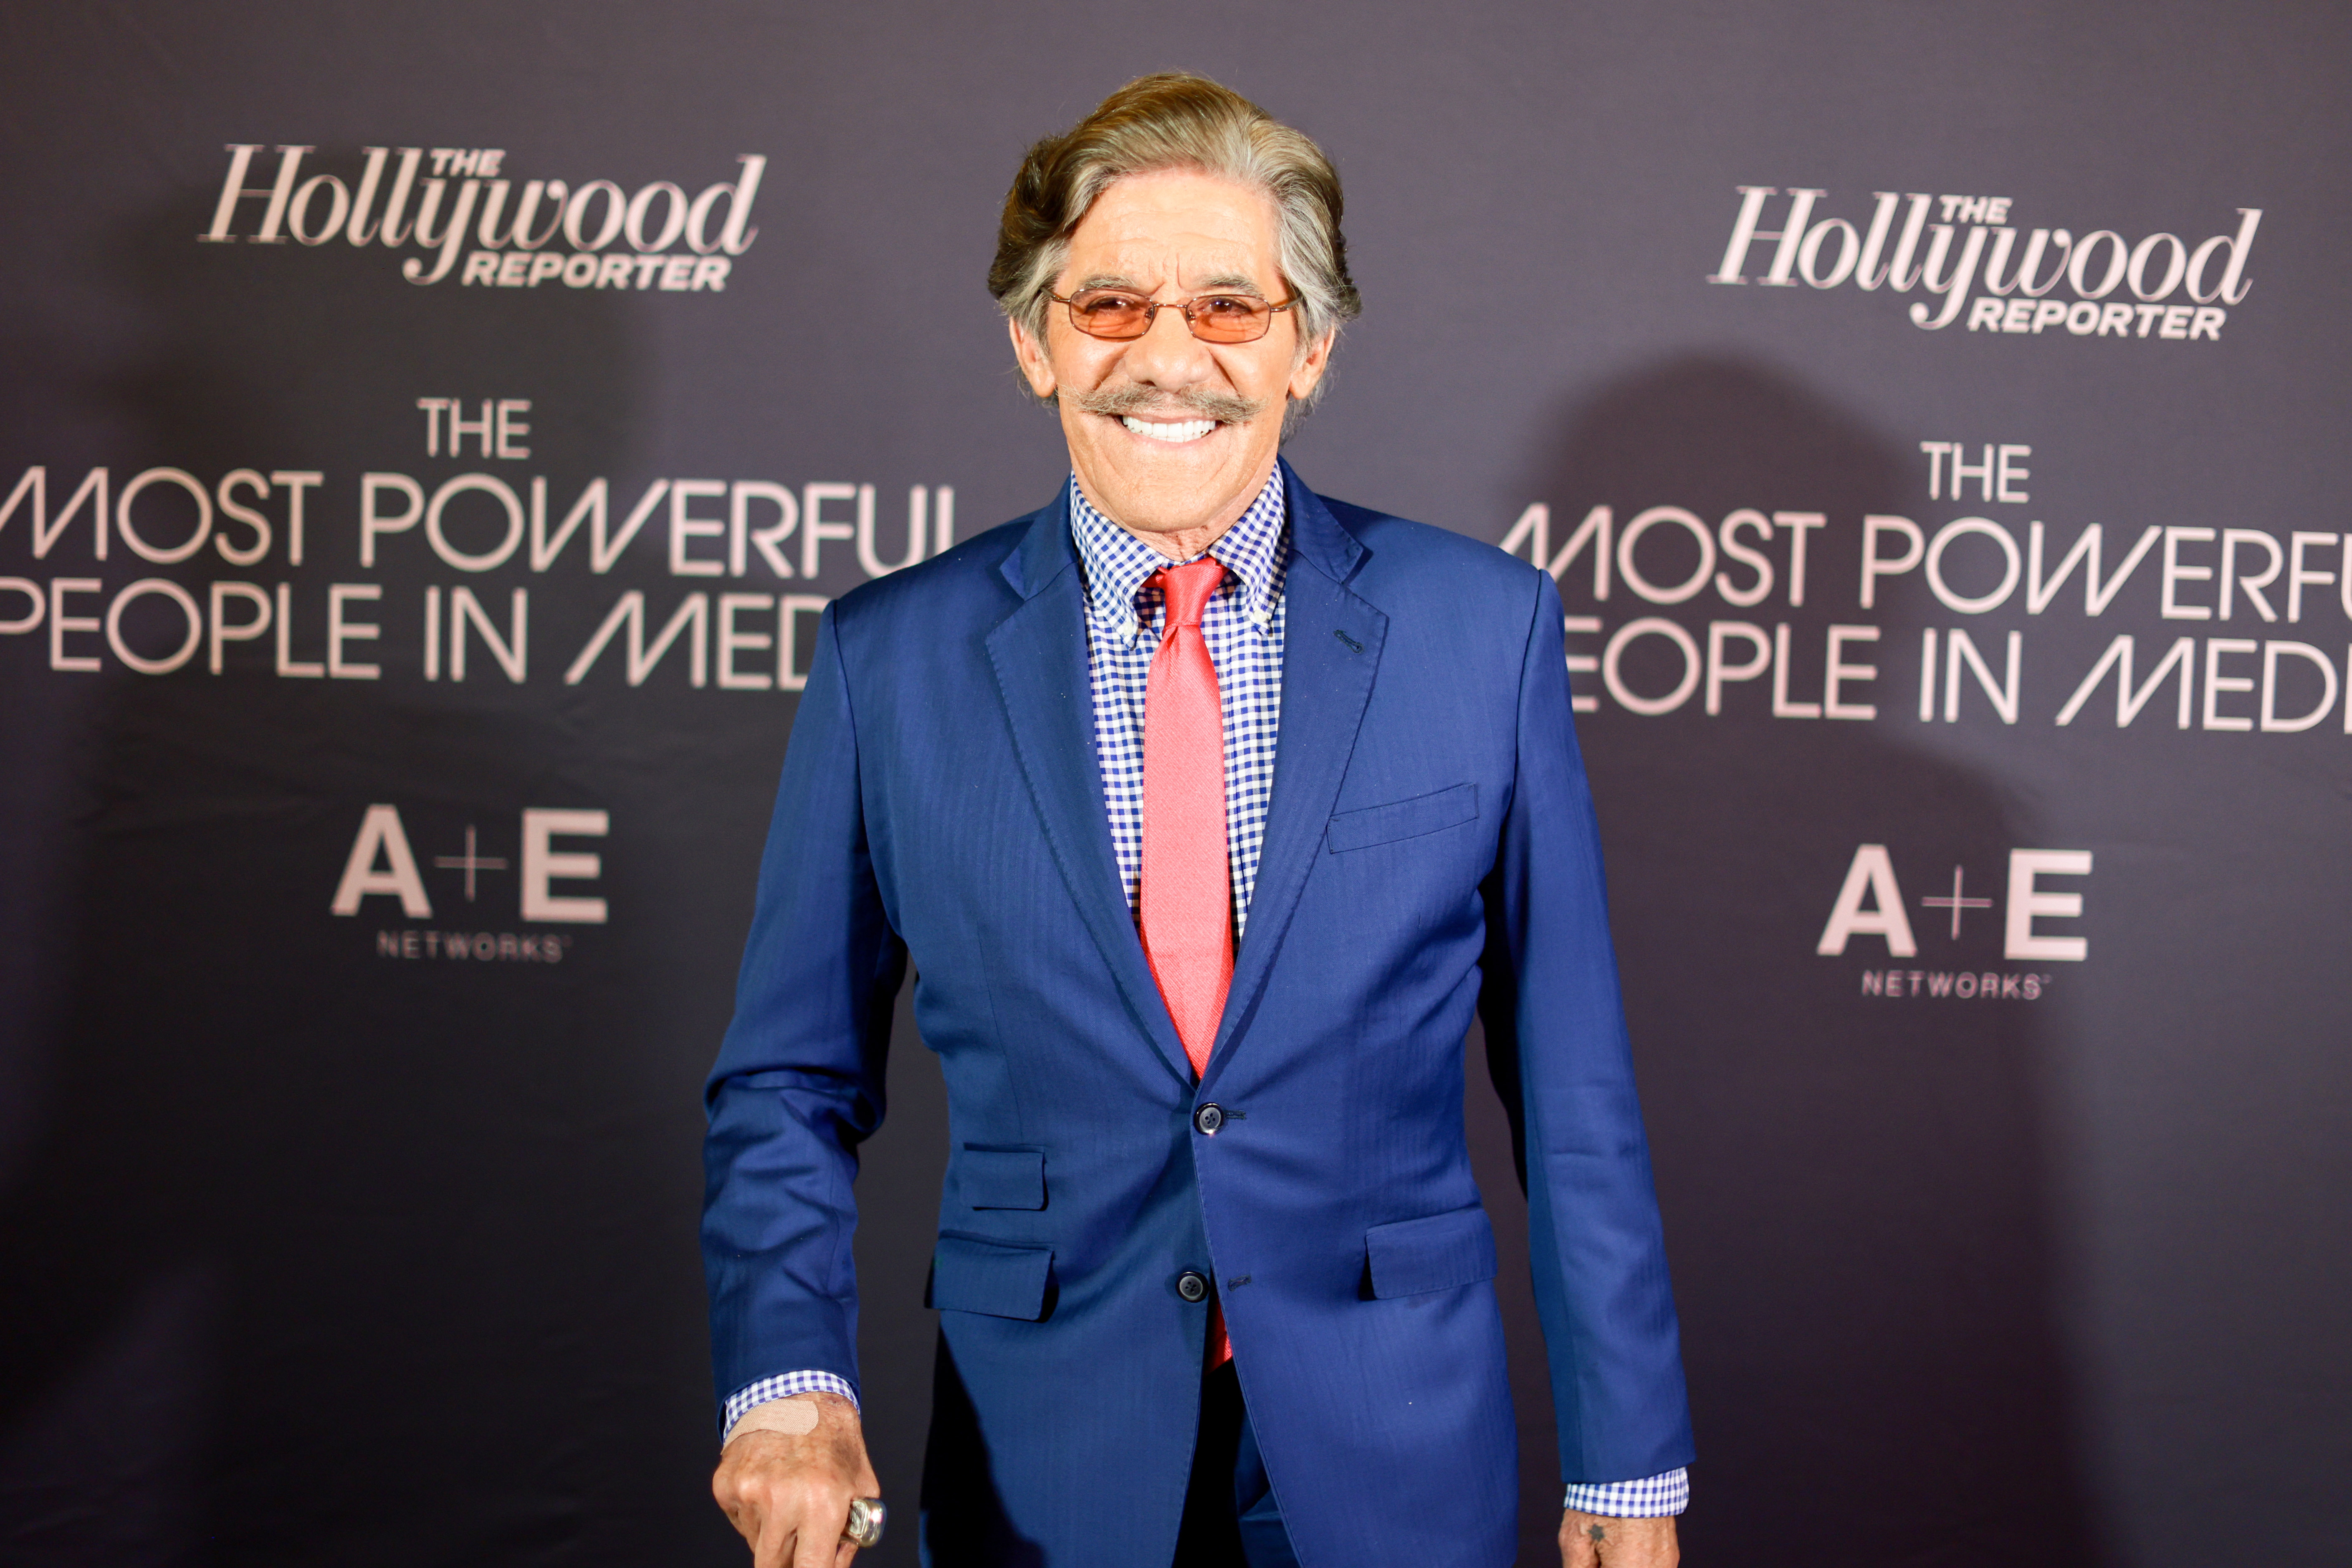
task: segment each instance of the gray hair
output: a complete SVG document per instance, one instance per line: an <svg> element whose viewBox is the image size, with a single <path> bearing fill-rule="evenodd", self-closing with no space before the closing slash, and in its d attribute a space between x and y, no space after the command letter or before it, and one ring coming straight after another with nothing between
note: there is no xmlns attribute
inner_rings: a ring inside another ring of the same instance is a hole
<svg viewBox="0 0 2352 1568"><path fill-rule="evenodd" d="M1232 180L1269 196L1278 213L1278 257L1285 281L1295 296L1301 352L1360 313L1360 300L1347 268L1339 180L1318 144L1229 89L1190 72L1142 76L1119 89L1070 131L1038 142L1028 151L1005 202L988 286L1003 311L1043 344L1050 290L1066 261L1069 238L1098 195L1118 178L1171 169L1194 170Z"/></svg>

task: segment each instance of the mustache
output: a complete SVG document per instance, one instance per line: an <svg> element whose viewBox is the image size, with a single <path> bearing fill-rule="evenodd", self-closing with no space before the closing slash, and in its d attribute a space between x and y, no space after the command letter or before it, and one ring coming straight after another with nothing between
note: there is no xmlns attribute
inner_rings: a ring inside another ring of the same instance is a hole
<svg viewBox="0 0 2352 1568"><path fill-rule="evenodd" d="M1083 412L1114 417L1184 414L1232 424L1246 424L1265 412L1266 401L1197 389L1159 389L1129 382L1118 386L1083 392L1065 390L1064 395Z"/></svg>

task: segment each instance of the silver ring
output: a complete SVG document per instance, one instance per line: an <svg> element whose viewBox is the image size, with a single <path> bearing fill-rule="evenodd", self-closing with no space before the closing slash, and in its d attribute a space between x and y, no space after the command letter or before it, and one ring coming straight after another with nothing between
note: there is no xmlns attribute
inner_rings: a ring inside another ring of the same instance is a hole
<svg viewBox="0 0 2352 1568"><path fill-rule="evenodd" d="M851 1500L843 1538L863 1551L876 1547L883 1538L887 1510L879 1499L858 1497Z"/></svg>

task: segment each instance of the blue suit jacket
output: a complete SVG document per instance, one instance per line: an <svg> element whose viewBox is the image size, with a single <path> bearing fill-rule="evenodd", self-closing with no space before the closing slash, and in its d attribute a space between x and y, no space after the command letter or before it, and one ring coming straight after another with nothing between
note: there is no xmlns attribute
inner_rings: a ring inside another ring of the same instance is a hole
<svg viewBox="0 0 2352 1568"><path fill-rule="evenodd" d="M923 1521L931 1563L1164 1563L1173 1550L1193 1445L1208 1310L1178 1292L1186 1269L1216 1279L1250 1413L1293 1543L1306 1564L1509 1563L1514 1553L1517 1465L1491 1233L1465 1147L1463 1043L1475 1005L1521 1151L1566 1479L1610 1481L1661 1473L1692 1458L1675 1321L1619 998L1594 821L1570 715L1559 599L1549 576L1485 543L1314 496L1285 468L1292 536L1281 735L1260 873L1210 1070L1197 1086L1147 964L1115 865L1093 742L1082 580L1063 501L842 597L826 615L783 770L732 1023L709 1085L707 1253L718 1392L803 1367L856 1377L856 1295L851 1248L857 1145L879 1122L891 1000L911 953L919 1028L945 1071L952 1143L930 1289L942 1331ZM1213 1137L1195 1131L1193 1110L1213 1100L1229 1118Z"/></svg>

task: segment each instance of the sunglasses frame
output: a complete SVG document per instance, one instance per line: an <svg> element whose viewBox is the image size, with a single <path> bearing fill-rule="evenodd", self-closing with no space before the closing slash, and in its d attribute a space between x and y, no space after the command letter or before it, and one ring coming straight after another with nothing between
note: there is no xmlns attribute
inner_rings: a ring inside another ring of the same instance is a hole
<svg viewBox="0 0 2352 1568"><path fill-rule="evenodd" d="M1132 290L1115 289L1083 289L1067 297L1046 291L1046 298L1067 308L1073 329L1101 342L1134 342L1149 334L1160 310L1175 308L1182 313L1189 331L1200 342L1234 344L1259 342L1270 331L1274 315L1291 310L1299 302L1297 295L1267 307L1264 328L1252 338L1218 338L1203 335L1193 310L1206 300L1251 300L1258 297L1224 290L1209 292L1182 300L1159 301L1134 295ZM1080 322L1076 306L1079 298L1089 293L1114 293L1139 299L1145 313L1142 327L1131 334L1114 336L1092 331Z"/></svg>

